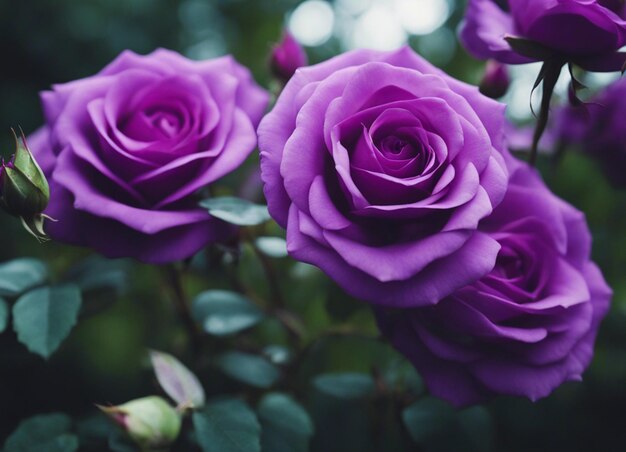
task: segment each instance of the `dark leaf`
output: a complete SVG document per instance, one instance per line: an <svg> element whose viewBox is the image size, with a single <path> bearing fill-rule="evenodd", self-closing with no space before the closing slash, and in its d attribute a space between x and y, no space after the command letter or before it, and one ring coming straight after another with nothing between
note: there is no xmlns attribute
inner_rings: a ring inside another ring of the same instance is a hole
<svg viewBox="0 0 626 452"><path fill-rule="evenodd" d="M75 285L66 285L54 287L44 287L33 290L21 296L13 307L13 326L19 340L32 352L48 358L68 335L76 323L81 304L81 293Z"/></svg>
<svg viewBox="0 0 626 452"><path fill-rule="evenodd" d="M258 421L254 413L243 401L236 399L226 399L210 402L201 411L193 413L193 423L197 440L204 452L261 452L260 439L261 429Z"/></svg>
<svg viewBox="0 0 626 452"><path fill-rule="evenodd" d="M40 261L33 258L19 258L0 265L0 296L14 297L19 295L32 287L42 284L47 278L47 267Z"/></svg>
<svg viewBox="0 0 626 452"><path fill-rule="evenodd" d="M263 205L259 205L243 199L234 197L218 197L216 198L211 198L201 201L200 205L208 210L211 215L229 223L241 226L253 226L261 224L269 220L270 216L267 207Z"/></svg>
<svg viewBox="0 0 626 452"><path fill-rule="evenodd" d="M110 290L114 290L119 293L126 287L128 278L129 262L125 260L116 260L106 259L96 255L92 255L78 263L69 270L66 275L66 280L74 283L83 291Z"/></svg>
<svg viewBox="0 0 626 452"><path fill-rule="evenodd" d="M257 409L262 428L262 449L275 452L303 452L308 450L309 442L314 430L313 424L307 411L288 395L280 393L269 393L261 400Z"/></svg>
<svg viewBox="0 0 626 452"><path fill-rule="evenodd" d="M203 328L207 333L219 336L233 334L257 324L264 316L263 312L247 298L234 292L218 290L212 290L201 293L194 299L192 308L194 318L202 324Z"/></svg>
<svg viewBox="0 0 626 452"><path fill-rule="evenodd" d="M354 399L363 398L372 395L375 389L375 384L373 379L370 375L362 373L350 373L337 373L320 375L316 377L313 382L314 386L320 391L337 398L346 399Z"/></svg>
<svg viewBox="0 0 626 452"><path fill-rule="evenodd" d="M0 333L4 332L8 324L10 315L10 309L8 304L5 299L0 298Z"/></svg>
<svg viewBox="0 0 626 452"><path fill-rule="evenodd" d="M278 237L258 237L255 241L256 247L264 254L270 257L276 258L280 258L288 256L287 245L285 239Z"/></svg>
<svg viewBox="0 0 626 452"><path fill-rule="evenodd" d="M458 412L458 419L460 427L465 434L467 451L485 452L494 450L494 423L488 410L480 406L475 406Z"/></svg>
<svg viewBox="0 0 626 452"><path fill-rule="evenodd" d="M21 422L17 429L10 435L5 444L4 449L5 452L29 452L33 451L52 452L71 452L78 449L78 440L76 436L71 433L72 424L71 420L67 415L59 413L52 413L50 414L38 415Z"/></svg>
<svg viewBox="0 0 626 452"><path fill-rule="evenodd" d="M280 375L279 370L262 356L241 352L234 351L223 353L216 358L216 364L219 369L232 378L252 386L263 388L267 388L273 385L278 379Z"/></svg>
<svg viewBox="0 0 626 452"><path fill-rule="evenodd" d="M411 437L416 443L420 444L440 435L446 432L454 422L455 413L453 408L446 403L438 399L430 397L426 397L419 400L405 409L402 413L402 418L405 426Z"/></svg>

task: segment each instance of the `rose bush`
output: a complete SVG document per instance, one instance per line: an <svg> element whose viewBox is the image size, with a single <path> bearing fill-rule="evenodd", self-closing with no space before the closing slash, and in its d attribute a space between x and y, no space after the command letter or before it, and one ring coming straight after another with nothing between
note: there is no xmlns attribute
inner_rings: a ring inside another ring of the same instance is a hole
<svg viewBox="0 0 626 452"><path fill-rule="evenodd" d="M286 86L273 109L262 121L258 131L263 182L270 212L277 222L287 229L288 249L293 258L319 266L353 296L376 303L401 306L433 304L453 291L483 276L493 267L499 247L495 240L476 230L479 221L488 215L501 200L506 189L507 173L502 154L503 114L504 106L480 94L477 89L453 79L432 66L407 47L393 52L353 51L314 66L299 69Z"/></svg>
<svg viewBox="0 0 626 452"><path fill-rule="evenodd" d="M480 227L502 246L494 269L482 279L459 290L435 306L408 310L377 310L379 327L398 349L409 358L424 378L431 392L457 405L476 403L491 395L498 394L524 396L534 400L546 396L565 381L580 380L593 355L593 346L600 321L608 311L611 292L598 268L590 259L591 236L582 213L550 193L536 172L526 165L512 161L510 186L504 200L489 218Z"/></svg>
<svg viewBox="0 0 626 452"><path fill-rule="evenodd" d="M470 0L460 34L461 40L467 49L475 56L482 59L492 58L507 64L519 64L544 59L538 56L534 57L527 52L521 53L510 46L505 37L522 38L540 46L531 53L547 51L589 70L596 71L619 71L626 60L626 54L618 50L626 44L626 9L623 1L615 0L512 0L504 1L484 0Z"/></svg>
<svg viewBox="0 0 626 452"><path fill-rule="evenodd" d="M91 247L109 257L131 256L146 262L161 263L189 257L208 243L225 238L232 232L231 227L212 217L197 205L196 192L237 168L256 146L255 128L267 105L269 95L254 83L249 72L230 56L202 62L194 62L168 50L158 50L146 57L126 51L97 75L54 87L41 95L47 124L30 138L30 145L50 181L51 197L47 213L59 221L46 227L55 240Z"/></svg>

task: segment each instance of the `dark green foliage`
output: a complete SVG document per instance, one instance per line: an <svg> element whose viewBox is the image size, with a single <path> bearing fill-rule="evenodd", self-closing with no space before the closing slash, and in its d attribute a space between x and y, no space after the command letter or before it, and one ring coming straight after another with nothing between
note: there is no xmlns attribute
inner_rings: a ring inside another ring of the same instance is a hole
<svg viewBox="0 0 626 452"><path fill-rule="evenodd" d="M204 409L193 414L193 422L197 440L203 451L208 452L216 451L227 452L261 452L260 442L261 428L253 411L243 402L237 399L225 399L208 403Z"/></svg>
<svg viewBox="0 0 626 452"><path fill-rule="evenodd" d="M233 334L257 324L264 316L263 312L249 300L245 297L234 292L215 290L202 292L193 301L193 313L194 317L202 326L205 332L218 336L221 336Z"/></svg>
<svg viewBox="0 0 626 452"><path fill-rule="evenodd" d="M276 382L280 375L279 370L264 357L243 352L231 351L222 354L216 357L216 366L227 375L232 378L252 386L262 388L266 388L270 387Z"/></svg>
<svg viewBox="0 0 626 452"><path fill-rule="evenodd" d="M262 428L262 436L261 440L262 450L278 452L306 452L309 447L309 442L314 432L313 423L305 409L289 395L281 393L268 393L261 400L257 409L259 418Z"/></svg>
<svg viewBox="0 0 626 452"><path fill-rule="evenodd" d="M68 415L58 413L39 415L23 421L7 440L4 446L4 452L30 452L34 451L51 452L72 452L78 449L78 439L75 435L71 433L72 427L72 422Z"/></svg>
<svg viewBox="0 0 626 452"><path fill-rule="evenodd" d="M210 403L188 414L173 450L311 452L485 451L623 450L625 446L626 313L626 193L612 190L591 160L572 151L555 170L542 155L538 165L552 190L585 212L594 235L594 256L615 291L613 308L600 333L594 362L582 383L568 384L538 403L503 397L484 406L458 410L428 396L422 380L409 363L380 340L368 307L346 295L317 268L285 258L284 232L269 220L260 189L251 197L256 206L240 199L239 187L259 161L255 152L245 166L220 182L207 207L222 220L245 225L244 232L223 247L212 247L181 266L183 288L200 336L195 350L174 306L172 290L162 271L133 261L108 260L57 242L39 246L12 218L0 214L0 399L0 443L5 451L75 451L137 450L119 427L97 412L94 403L117 404L146 395L163 394L146 357L147 348L162 349L179 358L199 380ZM95 73L126 48L144 53L163 46L197 57L231 53L265 86L270 86L265 64L270 43L279 37L285 18L300 0L169 0L61 1L31 0L24 2L0 2L0 45L5 68L0 78L0 146L5 157L12 144L8 127L22 125L28 135L43 123L37 91ZM466 82L477 83L482 73L482 63L469 58L457 44L449 63L443 69ZM342 50L336 36L323 46L307 50L313 63L325 59ZM453 37L465 2L449 2L455 8L444 30ZM410 44L419 50L432 36L412 36ZM276 278L274 289L259 254L270 262Z"/></svg>

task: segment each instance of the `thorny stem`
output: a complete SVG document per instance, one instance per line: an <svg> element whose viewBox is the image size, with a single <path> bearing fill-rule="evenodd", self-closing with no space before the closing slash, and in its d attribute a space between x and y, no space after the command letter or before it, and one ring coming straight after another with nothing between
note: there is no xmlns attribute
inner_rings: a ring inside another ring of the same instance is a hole
<svg viewBox="0 0 626 452"><path fill-rule="evenodd" d="M272 300L277 307L283 309L285 308L285 301L281 291L277 276L273 266L269 258L261 252L255 244L251 241L250 243L257 258L260 262L264 270L270 288Z"/></svg>
<svg viewBox="0 0 626 452"><path fill-rule="evenodd" d="M269 309L269 314L275 317L286 329L294 345L298 345L298 342L305 336L304 328L300 319L293 313L287 309L286 302L283 296L275 269L270 259L259 250L250 234L246 231L242 231L241 238L249 243L253 250L262 267L269 285L271 301Z"/></svg>
<svg viewBox="0 0 626 452"><path fill-rule="evenodd" d="M166 268L166 272L173 295L174 306L181 321L188 333L194 355L195 355L199 352L202 340L200 332L192 316L189 305L181 279L181 271L173 264L169 264Z"/></svg>

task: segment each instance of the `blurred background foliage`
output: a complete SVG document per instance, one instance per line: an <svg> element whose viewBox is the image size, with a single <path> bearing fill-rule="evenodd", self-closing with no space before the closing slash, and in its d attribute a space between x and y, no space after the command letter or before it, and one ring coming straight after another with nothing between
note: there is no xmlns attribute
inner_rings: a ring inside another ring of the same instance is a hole
<svg viewBox="0 0 626 452"><path fill-rule="evenodd" d="M593 254L616 293L611 312L602 327L593 364L582 384L566 384L547 399L534 403L520 399L498 398L484 407L462 412L454 422L437 401L423 398L424 408L404 415L423 430L410 432L402 426L401 409L425 392L422 382L409 366L387 345L376 340L377 330L366 306L346 296L317 269L285 259L275 259L275 270L288 307L303 323L304 358L277 386L292 393L312 414L316 431L310 447L313 451L488 450L518 451L535 450L624 450L626 446L626 300L626 193L611 189L593 162L578 154L568 154L557 168L543 161L541 168L551 188L586 213L595 238ZM197 60L230 53L252 70L258 82L269 88L267 54L286 24L306 47L313 64L353 47L392 48L406 42L438 66L466 82L478 83L484 66L467 55L459 45L454 34L465 5L461 0L338 0L334 2L286 0L38 0L15 2L0 1L0 45L3 64L0 76L0 142L3 156L12 152L9 127L21 125L28 134L43 122L37 93L52 85L94 74L126 48L144 54L158 47L171 48ZM86 290L81 321L58 352L47 361L27 352L10 329L0 335L0 444L22 419L37 413L63 411L80 420L98 416L93 404L117 403L158 392L146 355L147 347L172 352L197 369L208 395L242 392L254 404L264 389L245 386L209 365L228 349L265 354L280 364L294 341L276 320L269 318L242 336L209 340L207 353L194 359L187 351L187 337L172 308L173 295L164 270L130 262L106 263L89 257L90 252L54 243L39 245L11 218L1 215L0 261L31 255L49 263L53 280L61 281L82 271L74 265L86 258L106 280L105 290ZM190 298L205 289L232 288L232 281L242 281L263 299L271 297L261 263L247 244L236 260L221 266L210 253L197 257L186 272L182 283ZM372 373L391 383L398 392L393 400L379 397L341 399L325 392L316 375L338 371ZM528 120L529 82L514 84L507 98L513 119ZM223 193L234 193L254 161L224 182ZM517 69L518 80L527 80L533 69ZM270 225L264 234L281 235L277 227ZM417 435L419 447L409 437Z"/></svg>

